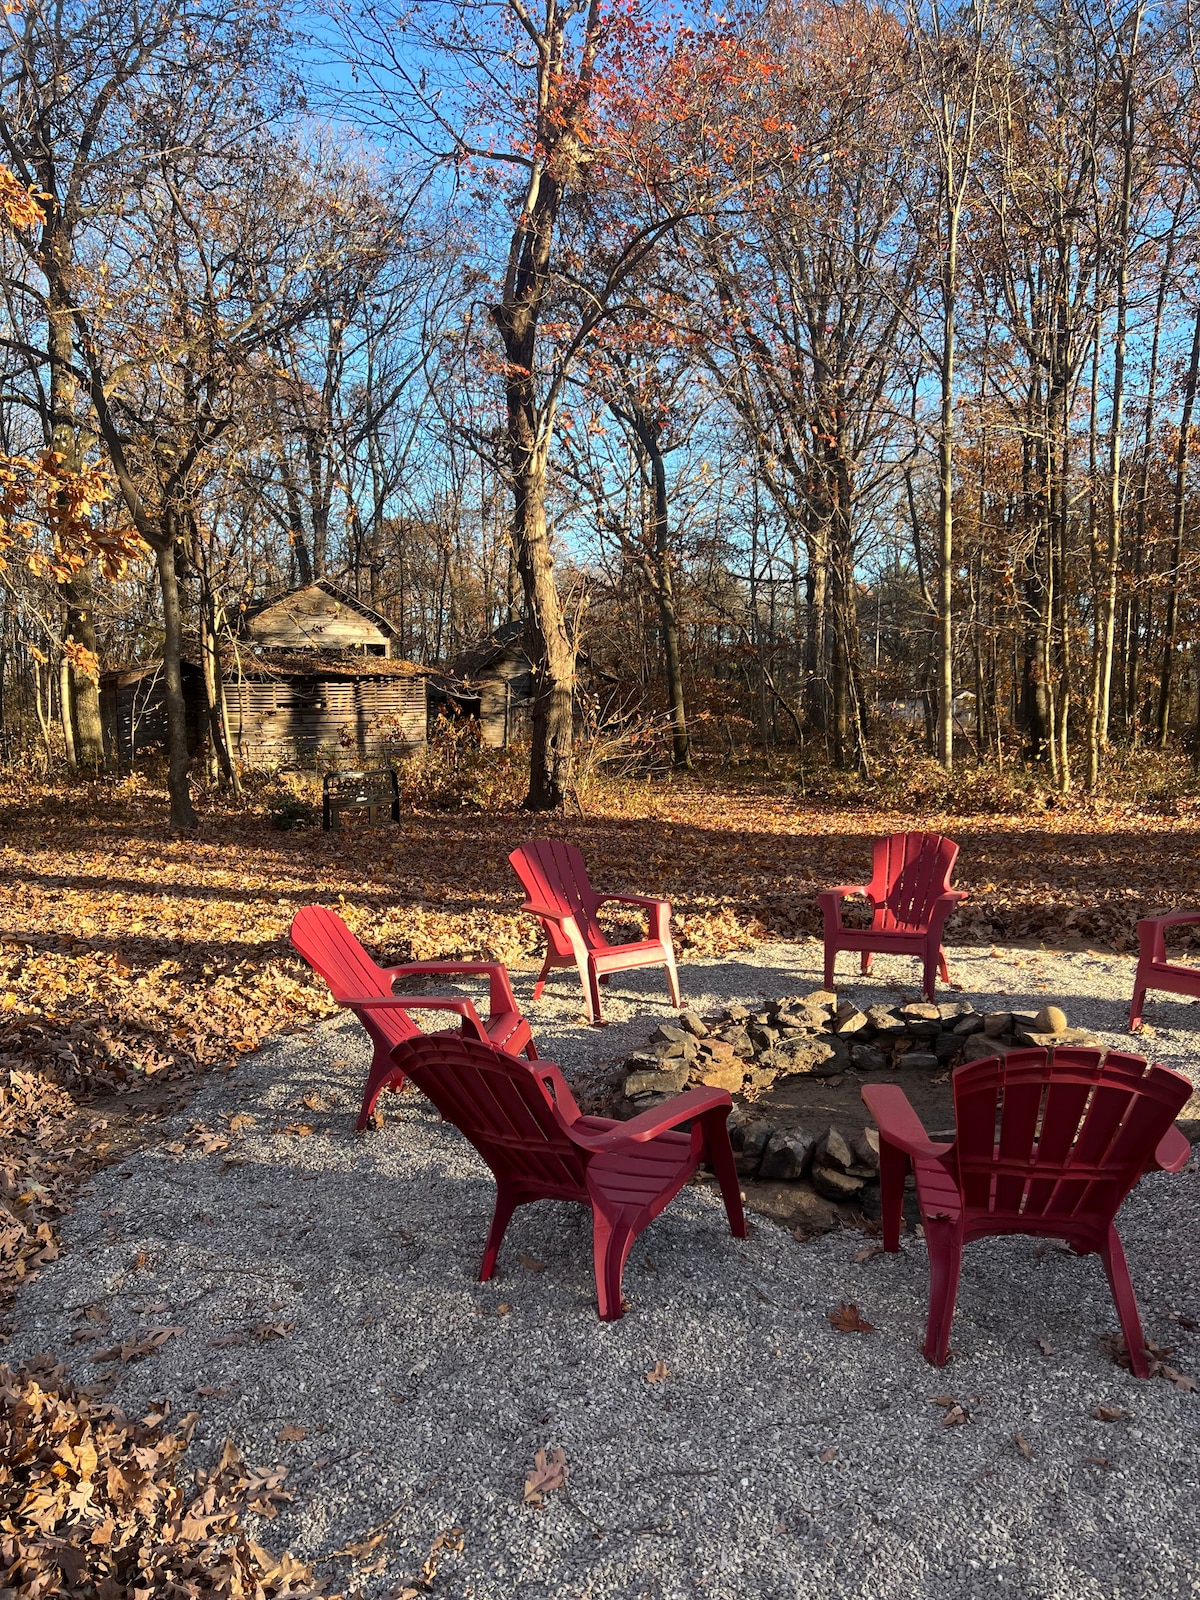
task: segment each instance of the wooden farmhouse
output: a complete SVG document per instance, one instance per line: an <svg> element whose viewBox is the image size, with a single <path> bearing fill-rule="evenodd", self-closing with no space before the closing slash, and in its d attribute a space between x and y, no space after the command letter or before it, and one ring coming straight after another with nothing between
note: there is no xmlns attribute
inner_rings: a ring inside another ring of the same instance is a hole
<svg viewBox="0 0 1200 1600"><path fill-rule="evenodd" d="M462 683L468 694L460 698L463 708L479 717L481 741L486 748L505 748L528 735L534 687L533 665L524 647L524 628L521 622L511 622L500 626L483 640L460 656L453 665L453 676Z"/></svg>
<svg viewBox="0 0 1200 1600"><path fill-rule="evenodd" d="M100 677L100 710L106 762L118 771L129 772L138 756L167 748L167 723L163 681L162 660L105 671ZM187 739L189 754L195 755L206 738L207 720L201 668L187 659L180 664L187 715Z"/></svg>
<svg viewBox="0 0 1200 1600"><path fill-rule="evenodd" d="M425 669L394 656L396 630L383 616L325 579L262 604L247 614L241 639L226 653L224 689L231 740L235 752L253 764L309 762L321 756L327 766L361 758L400 755L425 744L427 735L427 693Z"/></svg>
<svg viewBox="0 0 1200 1600"><path fill-rule="evenodd" d="M344 767L369 759L392 759L427 743L427 674L423 668L394 656L396 631L384 617L328 581L322 580L259 605L247 613L238 636L223 648L223 688L232 753L253 765L313 764ZM138 754L166 742L160 663L102 675L101 691L107 738L116 764L127 767ZM184 684L191 722L207 727L200 668L185 662Z"/></svg>

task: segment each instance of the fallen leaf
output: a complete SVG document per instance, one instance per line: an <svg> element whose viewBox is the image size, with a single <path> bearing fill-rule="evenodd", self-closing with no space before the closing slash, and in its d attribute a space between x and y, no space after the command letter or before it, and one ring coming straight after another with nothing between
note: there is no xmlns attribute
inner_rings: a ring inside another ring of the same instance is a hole
<svg viewBox="0 0 1200 1600"><path fill-rule="evenodd" d="M645 1375L646 1381L651 1384L659 1384L665 1381L671 1374L671 1369L665 1361L658 1359L653 1367Z"/></svg>
<svg viewBox="0 0 1200 1600"><path fill-rule="evenodd" d="M521 1266L527 1270L536 1273L540 1273L546 1270L546 1264L521 1251L518 1255L518 1260Z"/></svg>
<svg viewBox="0 0 1200 1600"><path fill-rule="evenodd" d="M1130 1419L1131 1413L1121 1406L1099 1405L1093 1410L1093 1415L1096 1419L1106 1423L1110 1423Z"/></svg>
<svg viewBox="0 0 1200 1600"><path fill-rule="evenodd" d="M1092 1464L1105 1471L1111 1470L1109 1458L1094 1456L1088 1456L1084 1458L1088 1464Z"/></svg>
<svg viewBox="0 0 1200 1600"><path fill-rule="evenodd" d="M942 1395L938 1396L929 1397L929 1403L945 1408L952 1407L958 1403L956 1397L952 1395Z"/></svg>
<svg viewBox="0 0 1200 1600"><path fill-rule="evenodd" d="M295 1328L295 1322L268 1322L256 1325L250 1330L254 1338L263 1341L286 1338Z"/></svg>
<svg viewBox="0 0 1200 1600"><path fill-rule="evenodd" d="M1045 1338L1038 1338L1037 1344L1042 1354L1047 1357L1051 1356L1055 1353L1052 1345Z"/></svg>
<svg viewBox="0 0 1200 1600"><path fill-rule="evenodd" d="M834 1447L829 1447L821 1453L818 1459L821 1464L831 1464L838 1459L838 1450Z"/></svg>
<svg viewBox="0 0 1200 1600"><path fill-rule="evenodd" d="M1033 1451L1028 1442L1020 1431L1014 1432L1014 1442L1021 1455L1027 1460L1033 1460Z"/></svg>
<svg viewBox="0 0 1200 1600"><path fill-rule="evenodd" d="M256 1118L248 1113L240 1112L232 1116L229 1121L228 1126L231 1132L238 1133L255 1125Z"/></svg>
<svg viewBox="0 0 1200 1600"><path fill-rule="evenodd" d="M508 1315L512 1309L511 1303L503 1302L496 1307L496 1316L503 1316Z"/></svg>
<svg viewBox="0 0 1200 1600"><path fill-rule="evenodd" d="M827 1319L835 1330L844 1333L866 1333L874 1330L874 1325L862 1318L856 1304L843 1301L837 1307L827 1313Z"/></svg>
<svg viewBox="0 0 1200 1600"><path fill-rule="evenodd" d="M970 1414L961 1404L954 1404L944 1413L942 1426L951 1427L964 1425L970 1422Z"/></svg>
<svg viewBox="0 0 1200 1600"><path fill-rule="evenodd" d="M563 1448L557 1447L549 1452L540 1448L535 1453L534 1469L525 1480L524 1503L538 1507L542 1506L546 1495L564 1487L570 1472Z"/></svg>
<svg viewBox="0 0 1200 1600"><path fill-rule="evenodd" d="M310 1092L303 1097L302 1102L305 1108L315 1111L323 1111L325 1108L323 1100L320 1094L316 1092Z"/></svg>
<svg viewBox="0 0 1200 1600"><path fill-rule="evenodd" d="M284 1132L301 1138L310 1136L315 1133L315 1126L303 1122L289 1124L284 1128Z"/></svg>
<svg viewBox="0 0 1200 1600"><path fill-rule="evenodd" d="M275 1436L279 1442L297 1442L305 1439L308 1435L309 1430L305 1427L293 1424L288 1424Z"/></svg>
<svg viewBox="0 0 1200 1600"><path fill-rule="evenodd" d="M883 1246L879 1245L872 1245L861 1249L855 1254L854 1258L855 1264L860 1264L885 1253Z"/></svg>

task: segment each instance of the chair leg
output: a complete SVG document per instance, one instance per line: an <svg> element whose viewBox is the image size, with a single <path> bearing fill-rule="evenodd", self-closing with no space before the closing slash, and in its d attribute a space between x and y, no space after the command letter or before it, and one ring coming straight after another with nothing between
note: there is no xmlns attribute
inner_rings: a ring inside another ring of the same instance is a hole
<svg viewBox="0 0 1200 1600"><path fill-rule="evenodd" d="M666 969L667 981L671 1004L677 1009L681 1007L681 995L676 962L672 946L668 943L665 947L666 959L664 964Z"/></svg>
<svg viewBox="0 0 1200 1600"><path fill-rule="evenodd" d="M536 1061L539 1059L532 1037L527 1042L524 1048L524 1053L529 1061Z"/></svg>
<svg viewBox="0 0 1200 1600"><path fill-rule="evenodd" d="M534 988L533 996L534 1002L540 997L544 989L547 976L551 970L552 960L552 951L548 946L546 958Z"/></svg>
<svg viewBox="0 0 1200 1600"><path fill-rule="evenodd" d="M903 1206L904 1185L910 1166L910 1160L902 1151L884 1139L880 1141L880 1171L882 1238L885 1251L898 1252Z"/></svg>
<svg viewBox="0 0 1200 1600"><path fill-rule="evenodd" d="M824 986L827 990L833 988L834 982L834 974L837 948L827 936L825 943L824 960Z"/></svg>
<svg viewBox="0 0 1200 1600"><path fill-rule="evenodd" d="M747 1238L747 1229L742 1205L740 1185L729 1138L726 1112L721 1111L707 1115L702 1120L704 1129L706 1153L720 1187L732 1235L739 1238Z"/></svg>
<svg viewBox="0 0 1200 1600"><path fill-rule="evenodd" d="M593 1213L593 1232L594 1264L599 1318L605 1322L619 1320L624 1314L622 1286L623 1271L636 1231L626 1224L612 1221L594 1208Z"/></svg>
<svg viewBox="0 0 1200 1600"><path fill-rule="evenodd" d="M1131 1000L1128 1028L1131 1032L1136 1030L1141 1024L1147 985L1142 979L1142 973L1139 965Z"/></svg>
<svg viewBox="0 0 1200 1600"><path fill-rule="evenodd" d="M601 1026L602 1022L598 976L594 963L589 956L585 972L581 972L581 979L583 984L588 1020L592 1026Z"/></svg>
<svg viewBox="0 0 1200 1600"><path fill-rule="evenodd" d="M944 947L939 946L938 958L940 974L943 982L947 984L950 982L950 976L947 959L945 954Z"/></svg>
<svg viewBox="0 0 1200 1600"><path fill-rule="evenodd" d="M936 983L938 967L938 953L934 951L927 951L923 963L923 991L927 1002L931 1004L935 1002L936 994Z"/></svg>
<svg viewBox="0 0 1200 1600"><path fill-rule="evenodd" d="M514 1190L498 1185L494 1212L486 1242L479 1275L479 1281L487 1281L492 1276L501 1244L509 1222L519 1202L517 1194Z"/></svg>
<svg viewBox="0 0 1200 1600"><path fill-rule="evenodd" d="M1111 1225L1105 1245L1100 1252L1116 1307L1133 1374L1140 1379L1148 1379L1150 1374L1144 1335L1123 1247L1114 1225Z"/></svg>
<svg viewBox="0 0 1200 1600"><path fill-rule="evenodd" d="M863 975L868 974L872 971L873 957L873 953L868 951L863 951L861 955L861 971Z"/></svg>
<svg viewBox="0 0 1200 1600"><path fill-rule="evenodd" d="M948 1358L951 1327L954 1314L961 1268L963 1242L955 1225L946 1222L926 1221L926 1234L930 1267L930 1298L924 1352L926 1360L937 1366L944 1366Z"/></svg>
<svg viewBox="0 0 1200 1600"><path fill-rule="evenodd" d="M392 1088L398 1092L404 1085L404 1075L396 1070L386 1049L379 1047L372 1062L364 1092L356 1127L357 1133L365 1130L380 1094L390 1083Z"/></svg>

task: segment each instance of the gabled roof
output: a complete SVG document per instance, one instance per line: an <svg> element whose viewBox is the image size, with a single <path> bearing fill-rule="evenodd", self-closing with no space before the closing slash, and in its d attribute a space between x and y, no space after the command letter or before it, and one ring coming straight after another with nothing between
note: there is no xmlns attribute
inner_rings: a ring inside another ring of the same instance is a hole
<svg viewBox="0 0 1200 1600"><path fill-rule="evenodd" d="M528 661L528 655L524 648L524 624L518 620L500 625L484 638L460 654L453 663L452 670L455 676L469 680L510 654L524 656Z"/></svg>
<svg viewBox="0 0 1200 1600"><path fill-rule="evenodd" d="M253 637L268 633L272 628L290 630L295 636L292 647L321 648L324 634L342 612L350 612L370 625L379 634L379 643L387 643L399 637L398 630L385 617L329 579L320 579L310 584L274 595L247 610L242 617L243 630Z"/></svg>

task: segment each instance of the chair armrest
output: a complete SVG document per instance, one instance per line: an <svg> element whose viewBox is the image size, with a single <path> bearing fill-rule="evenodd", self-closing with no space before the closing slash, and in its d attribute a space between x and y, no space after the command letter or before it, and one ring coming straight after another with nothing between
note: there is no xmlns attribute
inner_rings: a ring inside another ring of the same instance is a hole
<svg viewBox="0 0 1200 1600"><path fill-rule="evenodd" d="M874 911L876 903L869 887L865 885L843 885L819 891L817 896L822 915L825 935L827 939L834 936L844 928L841 911L841 902L846 898L853 896L861 896L867 899Z"/></svg>
<svg viewBox="0 0 1200 1600"><path fill-rule="evenodd" d="M1163 928L1191 923L1200 922L1200 910L1191 912L1180 912L1157 915L1139 919L1139 922L1154 922Z"/></svg>
<svg viewBox="0 0 1200 1600"><path fill-rule="evenodd" d="M672 913L672 903L666 899L636 895L613 894L600 897L599 904L616 903L645 908L649 914L649 937L663 943L667 942L670 937L669 929Z"/></svg>
<svg viewBox="0 0 1200 1600"><path fill-rule="evenodd" d="M526 900L519 909L544 919L560 923L576 921L573 916L558 909L542 905L530 900Z"/></svg>
<svg viewBox="0 0 1200 1600"><path fill-rule="evenodd" d="M487 975L490 982L490 1012L494 1016L506 1011L518 1011L508 971L503 963L432 961L405 964L383 970L390 982L402 977L427 975L444 976L457 975Z"/></svg>
<svg viewBox="0 0 1200 1600"><path fill-rule="evenodd" d="M939 895L932 903L929 914L928 925L931 931L935 930L940 932L950 914L960 902L968 898L967 892L959 890L948 890Z"/></svg>
<svg viewBox="0 0 1200 1600"><path fill-rule="evenodd" d="M543 1084L551 1094L557 1108L567 1124L572 1124L577 1121L581 1113L569 1086L555 1062L539 1061L527 1064L528 1068Z"/></svg>
<svg viewBox="0 0 1200 1600"><path fill-rule="evenodd" d="M1200 922L1200 912L1177 912L1139 919L1137 926L1139 938L1139 954L1161 964L1166 961L1165 934L1167 929Z"/></svg>
<svg viewBox="0 0 1200 1600"><path fill-rule="evenodd" d="M915 1159L938 1159L952 1148L952 1144L932 1141L902 1088L891 1084L865 1085L861 1092L863 1100L875 1121L881 1138Z"/></svg>
<svg viewBox="0 0 1200 1600"><path fill-rule="evenodd" d="M464 997L450 997L370 996L344 1000L342 1004L354 1010L398 1009L402 1010L419 1009L457 1011L475 1030L479 1039L487 1043L487 1034L472 1002Z"/></svg>
<svg viewBox="0 0 1200 1600"><path fill-rule="evenodd" d="M1168 1172L1178 1172L1188 1163L1192 1155L1191 1143L1177 1126L1172 1126L1164 1135L1157 1146L1152 1159L1148 1167L1149 1171L1160 1170Z"/></svg>
<svg viewBox="0 0 1200 1600"><path fill-rule="evenodd" d="M719 1110L727 1113L733 1104L728 1091L715 1088L697 1088L675 1096L665 1105L651 1109L603 1134L584 1134L571 1130L571 1139L594 1154L616 1149L630 1142L646 1142L680 1124Z"/></svg>

